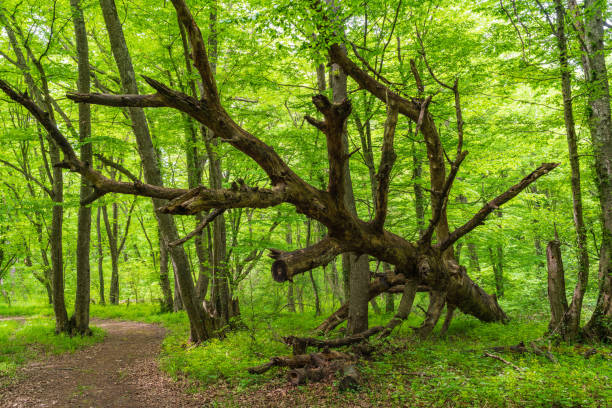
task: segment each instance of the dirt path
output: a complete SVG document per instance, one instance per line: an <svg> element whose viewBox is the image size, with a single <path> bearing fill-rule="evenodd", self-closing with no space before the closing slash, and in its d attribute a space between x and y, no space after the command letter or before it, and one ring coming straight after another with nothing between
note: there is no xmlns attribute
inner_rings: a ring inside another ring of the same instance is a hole
<svg viewBox="0 0 612 408"><path fill-rule="evenodd" d="M31 363L20 370L19 381L0 391L0 408L26 407L148 407L199 407L203 406L196 395L189 394L159 370L156 361L164 335L164 329L160 326L142 323L107 320L94 320L91 324L103 328L108 334L103 342L71 354L67 353Z"/></svg>

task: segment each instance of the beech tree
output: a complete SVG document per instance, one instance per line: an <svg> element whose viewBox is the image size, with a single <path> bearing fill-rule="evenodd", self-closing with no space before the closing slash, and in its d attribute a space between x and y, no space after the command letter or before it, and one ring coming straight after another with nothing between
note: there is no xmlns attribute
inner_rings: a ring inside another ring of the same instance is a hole
<svg viewBox="0 0 612 408"><path fill-rule="evenodd" d="M353 106L347 97L332 101L322 94L314 95L312 101L321 117L306 116L305 120L325 135L329 172L326 190L313 186L298 176L273 148L235 122L222 105L206 43L197 24L184 0L172 0L178 16L187 34L192 62L202 84L199 98L174 89L152 78L143 77L155 93L139 94L127 52L111 1L101 0L109 33L126 94L69 93L67 97L78 103L128 108L135 123L147 124L136 119L142 108L170 108L188 115L211 131L217 139L230 145L252 159L268 175L270 187L249 186L239 180L230 188L200 186L188 189L164 187L161 182L155 152L146 137L136 134L147 183L113 180L103 175L76 153L67 137L56 125L46 107L4 81L0 81L0 88L14 101L25 107L42 125L63 154L63 160L54 164L54 169L65 169L78 173L91 184L94 192L81 202L84 206L110 192L151 197L155 205L162 235L168 241L172 258L177 265L178 284L192 328L192 340L198 342L209 339L219 328L214 316L209 315L198 301L188 264L180 262L182 247L170 215L191 215L211 210L198 227L200 231L228 208L268 208L284 203L291 204L298 212L324 225L328 229L325 237L309 247L293 251L272 250L272 278L280 283L290 281L296 276L328 263L341 254L352 253L365 257L370 256L395 267L369 283L369 299L383 292L403 292L397 315L387 326L368 330L367 335L383 331L388 333L409 314L416 290L429 291L430 303L419 333L424 337L429 335L447 303L451 312L456 308L483 321L505 321L507 316L498 304L495 295L489 295L472 280L453 255L453 244L485 221L490 214L509 201L536 180L556 167L557 163L544 163L500 195L490 200L471 218L452 231L449 226L446 209L451 187L468 152L463 149L464 136L459 79L450 84L440 81L427 62L426 52L421 41L422 54L428 73L440 87L447 89L454 95L457 136L453 158L443 149L439 132L429 108L434 96L425 86L417 69L411 71L420 95L413 97L403 96L377 76L359 67L349 56L345 46L332 35L327 42L328 59L362 88L387 106L381 158L376 175L374 214L371 221L361 220L344 200L347 187L346 164L350 158L344 133ZM385 229L388 210L390 176L396 157L394 142L397 122L405 119L414 123L414 131L426 144L430 175L430 198L432 215L419 240L412 242ZM315 7L321 17L321 38L328 32L337 32L333 8L316 2ZM329 330L345 318L347 307L342 307L319 328ZM370 280L369 274L359 279Z"/></svg>

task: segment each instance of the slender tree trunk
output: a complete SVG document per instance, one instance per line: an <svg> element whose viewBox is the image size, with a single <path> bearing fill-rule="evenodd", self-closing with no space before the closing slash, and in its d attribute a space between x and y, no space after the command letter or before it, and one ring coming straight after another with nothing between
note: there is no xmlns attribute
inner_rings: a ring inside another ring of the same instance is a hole
<svg viewBox="0 0 612 408"><path fill-rule="evenodd" d="M572 340L578 337L580 330L581 313L583 298L587 288L589 269L586 229L583 218L581 183L580 166L573 110L571 83L571 69L568 62L567 49L567 39L565 33L565 11L561 0L555 0L557 27L556 36L559 53L559 61L563 101L564 120L565 124L571 172L571 182L574 224L576 233L576 249L578 261L578 278L569 308L568 309L565 294L565 282L560 288L553 285L561 285L556 281L564 278L564 274L558 240L548 244L550 248L547 252L547 257L549 268L549 297L551 304L551 319L549 327L550 332L556 330L567 340ZM555 293L563 289L562 295ZM557 315L563 309L563 316Z"/></svg>
<svg viewBox="0 0 612 408"><path fill-rule="evenodd" d="M343 296L343 292L340 286L340 282L336 262L335 258L331 263L330 272L330 276L332 289L335 295L341 304L345 303L345 299Z"/></svg>
<svg viewBox="0 0 612 408"><path fill-rule="evenodd" d="M169 312L173 311L173 304L172 291L170 287L168 268L168 252L166 247L162 239L159 239L160 255L160 287L162 291L163 298L162 302L162 306L163 312Z"/></svg>
<svg viewBox="0 0 612 408"><path fill-rule="evenodd" d="M310 269L309 274L310 280L312 285L315 303L315 316L321 315L321 310L318 286L311 270ZM306 248L310 246L311 237L312 221L310 218L306 221L307 225Z"/></svg>
<svg viewBox="0 0 612 408"><path fill-rule="evenodd" d="M476 244L472 242L468 242L467 247L468 247L468 251L469 265L470 269L477 272L480 272L481 270L479 262L479 258Z"/></svg>
<svg viewBox="0 0 612 408"><path fill-rule="evenodd" d="M213 222L213 303L216 315L219 320L219 325L224 326L229 323L231 304L231 297L229 283L229 269L227 265L227 235L224 213L215 218ZM223 179L221 159L217 151L219 144L218 140L208 128L203 132L205 139L207 154L209 159L210 187L214 189L222 188ZM216 23L217 17L217 2L213 1L210 5L208 47L208 55L212 73L216 74L216 67L218 51L218 43Z"/></svg>
<svg viewBox="0 0 612 408"><path fill-rule="evenodd" d="M111 259L111 263L112 269L109 299L110 303L115 305L119 303L119 284L118 267L119 257L117 241L117 222L118 212L117 203L112 203L113 213L113 222L111 223L108 216L107 206L102 206L102 213L107 234Z"/></svg>
<svg viewBox="0 0 612 408"><path fill-rule="evenodd" d="M385 296L386 296L385 311L386 313L390 313L395 311L394 299L394 295L391 293L386 293ZM389 264L385 263L383 263L383 271L386 275L387 274L391 272L391 268Z"/></svg>
<svg viewBox="0 0 612 408"><path fill-rule="evenodd" d="M63 221L63 176L62 169L54 165L60 163L60 154L58 146L49 138L49 160L53 170L46 169L47 176L51 185L50 197L54 203L52 214L52 219L50 235L51 263L51 272L50 277L53 295L53 305L56 322L56 332L70 332L70 326L65 305L64 291L63 264L62 229ZM30 94L34 97L35 102L48 113L52 122L55 123L54 113L46 76L39 59L35 64L41 79L41 90L37 87L30 72L28 63L18 42L14 32L0 8L0 18L16 56L17 61L22 72ZM41 147L44 143L43 136L39 134ZM42 149L41 153L46 161L46 152Z"/></svg>
<svg viewBox="0 0 612 408"><path fill-rule="evenodd" d="M287 307L289 312L296 313L294 294L294 286L293 282L289 282L287 289L288 290L287 295ZM293 243L292 242L292 233L291 226L290 222L287 226L286 238L286 242L289 248L291 248Z"/></svg>
<svg viewBox="0 0 612 408"><path fill-rule="evenodd" d="M175 272L173 266L174 285L174 289L173 308L174 312L178 312L179 311L184 310L183 300L182 299L179 286L178 279L176 274L176 270Z"/></svg>
<svg viewBox="0 0 612 408"><path fill-rule="evenodd" d="M44 283L45 289L47 293L49 305L53 305L52 273L52 269L50 265L45 247L45 241L43 237L42 227L42 223L36 223L35 228L37 235L39 243L39 247L41 258L43 265L43 276L45 281Z"/></svg>
<svg viewBox="0 0 612 408"><path fill-rule="evenodd" d="M85 334L92 333L89 329L90 277L90 247L91 225L91 206L80 206L78 212L78 226L76 255L77 271L77 282L74 317L75 321L75 329L78 333ZM70 0L71 4L77 51L78 73L77 90L81 93L90 93L90 72L87 36L84 18L80 0ZM89 104L79 104L79 123L80 159L92 164L92 143L86 142L91 137L91 112ZM80 197L82 201L92 193L92 189L82 176L80 190Z"/></svg>
<svg viewBox="0 0 612 408"><path fill-rule="evenodd" d="M496 290L496 294L498 298L502 296L504 291L503 276L503 249L500 245L496 245L495 250L491 247L488 247L489 255L491 264L493 271Z"/></svg>
<svg viewBox="0 0 612 408"><path fill-rule="evenodd" d="M98 265L99 292L100 302L101 305L106 305L105 298L104 275L103 270L103 251L102 242L101 219L101 207L98 207L97 212L96 226L97 240L97 245L98 257L97 261Z"/></svg>
<svg viewBox="0 0 612 408"><path fill-rule="evenodd" d="M185 309L190 320L191 334L192 341L197 342L204 341L211 337L213 329L212 321L205 315L202 305L197 298L188 260L184 248L180 245L171 248L170 252L173 264L176 268L176 275ZM119 72L124 92L132 94L139 94L134 70L115 5L114 0L100 0L105 22L109 36L111 47ZM152 142L144 112L141 108L128 108L143 167L145 179L147 183L159 186L163 185L159 164ZM164 242L172 242L178 239L178 231L171 215L156 212L156 216ZM159 208L165 204L164 200L153 199L153 208Z"/></svg>

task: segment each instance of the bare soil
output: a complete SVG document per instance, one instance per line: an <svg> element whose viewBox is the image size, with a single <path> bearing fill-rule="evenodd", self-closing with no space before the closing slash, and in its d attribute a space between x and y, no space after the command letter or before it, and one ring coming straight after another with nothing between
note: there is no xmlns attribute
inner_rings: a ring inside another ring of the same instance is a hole
<svg viewBox="0 0 612 408"><path fill-rule="evenodd" d="M107 335L103 342L76 352L53 356L28 364L19 370L17 381L0 390L0 407L4 408L29 407L128 407L132 408L145 407L201 407L206 404L200 396L188 392L186 384L174 381L158 369L157 358L164 335L164 329L160 326L135 322L107 320L95 320L91 323L106 330Z"/></svg>

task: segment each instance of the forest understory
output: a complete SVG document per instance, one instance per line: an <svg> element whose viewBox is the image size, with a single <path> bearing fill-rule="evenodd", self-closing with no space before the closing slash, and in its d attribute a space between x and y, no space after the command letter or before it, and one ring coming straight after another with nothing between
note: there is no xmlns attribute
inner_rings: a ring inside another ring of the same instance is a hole
<svg viewBox="0 0 612 408"><path fill-rule="evenodd" d="M164 327L167 333L156 341L162 344L158 352L145 348L149 367L141 373L141 365L127 364L136 344L140 348L138 333L127 328L120 336L133 346L124 351L111 346L103 353L96 351L95 358L112 360L125 359L123 371L119 369L90 368L85 370L100 376L94 379L81 377L82 359L71 360L70 354L84 347L85 363L90 365L92 356L87 350L98 342L104 343L105 320L95 320L93 326L101 328L92 339L85 342L79 337L61 340L70 343L68 347L50 343L46 338L53 329L50 308L27 306L0 309L0 315L15 313L26 317L33 327L28 330L23 321L0 320L0 338L4 347L0 357L0 407L33 406L34 395L48 395L52 392L29 374L33 370L39 371L58 358L55 353L69 350L62 364L77 380L54 392L61 394L45 400L66 402L119 407L140 406L119 397L130 394L130 383L150 388L151 379L163 386L159 398L163 401L173 401L176 405L155 404L143 396L144 406L293 407L297 406L338 407L342 406L367 407L388 406L435 407L608 407L612 398L612 392L606 380L612 376L612 346L599 344L565 344L540 336L546 327L548 311L540 305L541 312L522 316L519 308L511 308L512 321L508 325L480 323L466 316L458 316L443 338L438 337L439 326L432 339L424 342L415 337L412 327L418 326L418 318L409 319L403 328L383 342L373 342L375 351L357 362L362 381L358 388L339 391L340 375L332 375L319 382L295 386L288 381L286 368L273 368L265 374L250 374L247 368L265 363L270 355L291 354L290 348L281 341L282 336L296 333L306 335L317 320L311 313L255 315L249 328L231 334L222 342L216 341L205 347L195 347L185 342L186 320L184 313L159 314L156 305L132 304L128 306L92 307L92 316L113 321L141 321ZM151 359L157 364L167 377L152 377ZM535 342L540 350L550 352L555 361L530 349L529 342ZM372 322L383 322L388 316L371 314ZM27 389L30 383L33 392L20 399L15 397ZM516 350L521 341L525 343L527 350ZM110 396L100 396L100 390L109 391ZM271 336L269 328L273 321L276 327Z"/></svg>

